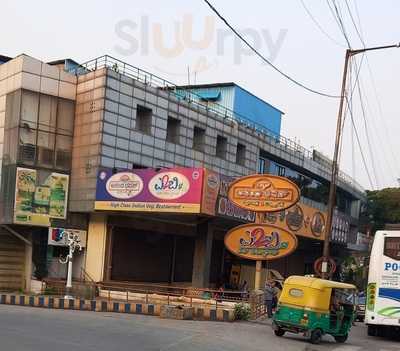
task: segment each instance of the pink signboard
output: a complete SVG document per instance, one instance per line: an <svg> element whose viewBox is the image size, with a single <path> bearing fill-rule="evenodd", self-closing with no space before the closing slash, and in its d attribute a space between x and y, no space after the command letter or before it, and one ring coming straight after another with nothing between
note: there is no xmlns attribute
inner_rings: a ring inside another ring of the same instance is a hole
<svg viewBox="0 0 400 351"><path fill-rule="evenodd" d="M110 169L99 170L98 174L96 192L95 210L139 212L165 212L188 213L200 213L202 192L203 176L204 171L200 168L171 168L162 170L148 169L139 169L120 171L115 173Z"/></svg>

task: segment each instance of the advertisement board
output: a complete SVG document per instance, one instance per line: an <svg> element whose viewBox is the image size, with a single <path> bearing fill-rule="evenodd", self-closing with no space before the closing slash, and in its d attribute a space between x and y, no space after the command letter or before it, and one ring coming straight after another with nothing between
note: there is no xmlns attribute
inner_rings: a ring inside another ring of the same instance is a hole
<svg viewBox="0 0 400 351"><path fill-rule="evenodd" d="M262 224L245 224L234 228L227 233L225 237L225 245L230 252L235 255L246 259L257 260L271 260L281 258L290 254L297 248L297 236L279 227Z"/></svg>
<svg viewBox="0 0 400 351"><path fill-rule="evenodd" d="M235 219L244 222L254 222L255 218L255 213L252 211L244 209L234 204L228 197L228 191L230 184L236 180L236 178L219 174L205 168L204 177L202 205L202 213L213 216L226 217L224 218Z"/></svg>
<svg viewBox="0 0 400 351"><path fill-rule="evenodd" d="M301 203L297 203L297 204L286 210L278 212L266 213L264 219L265 224L275 225L286 230L289 230L297 235L319 240L324 240L325 235L326 213L313 208Z"/></svg>
<svg viewBox="0 0 400 351"><path fill-rule="evenodd" d="M257 212L271 212L284 210L292 206L298 202L300 198L300 190L295 183L284 177L262 174L256 174L238 178L230 186L228 192L228 198L239 207Z"/></svg>
<svg viewBox="0 0 400 351"><path fill-rule="evenodd" d="M38 184L38 177L37 170L24 168L17 168L16 178L14 212L14 223L21 224L43 226L50 226L50 219L66 219L69 180L69 176L65 174L55 173L51 173L42 184Z"/></svg>
<svg viewBox="0 0 400 351"><path fill-rule="evenodd" d="M95 210L139 212L159 212L192 213L200 213L201 205L203 177L203 169L199 168L172 168L159 170L151 169L142 169L128 170L114 173L111 169L100 170L98 174L96 192Z"/></svg>

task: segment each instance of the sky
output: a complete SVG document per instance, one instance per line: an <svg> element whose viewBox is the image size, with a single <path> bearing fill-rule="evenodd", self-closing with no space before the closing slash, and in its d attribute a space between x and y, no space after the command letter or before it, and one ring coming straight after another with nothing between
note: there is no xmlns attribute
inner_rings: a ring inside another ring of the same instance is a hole
<svg viewBox="0 0 400 351"><path fill-rule="evenodd" d="M155 0L151 1L125 0L104 1L100 0L70 1L63 3L45 0L39 1L2 0L0 8L0 54L12 56L24 53L46 61L69 57L81 63L102 55L108 54L178 84L196 83L235 82L285 112L282 124L282 134L299 142L308 149L314 148L332 158L339 100L311 93L289 81L247 50L212 12L203 0ZM266 57L283 71L303 84L315 90L339 96L343 70L346 42L328 5L328 0L295 0L238 2L230 0L210 0L219 11ZM399 115L400 49L387 49L356 56L362 98L361 105L357 87L352 100L354 129L349 112L346 116L340 164L341 169L354 178L368 190L399 186L400 170L400 122ZM346 0L359 33L367 47L395 44L400 42L400 27L398 23L400 12L400 0ZM335 0L352 48L363 47L349 13L345 0ZM357 68L353 63L352 80L354 84Z"/></svg>

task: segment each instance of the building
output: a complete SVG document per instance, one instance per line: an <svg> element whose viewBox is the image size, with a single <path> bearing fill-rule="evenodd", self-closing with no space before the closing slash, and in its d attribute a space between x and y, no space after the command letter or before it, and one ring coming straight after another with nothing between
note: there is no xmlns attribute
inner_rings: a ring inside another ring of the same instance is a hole
<svg viewBox="0 0 400 351"><path fill-rule="evenodd" d="M61 277L64 273L58 262L59 255L65 253L65 247L54 246L51 228L82 231L86 246L74 262L75 276L82 272L96 281L135 281L193 285L199 287L215 286L223 282L232 286L245 280L253 282L254 262L238 259L225 250L223 239L227 230L241 223L254 221L254 213L237 208L227 198L227 187L235 177L260 172L287 176L300 186L302 194L301 204L282 213L265 217L268 223L284 226L298 235L299 247L290 257L268 263L263 269L272 268L284 275L310 273L315 259L321 255L330 167L329 161L316 151L311 152L280 134L280 111L233 84L205 92L203 87L178 87L152 74L105 55L82 65L67 59L48 64L22 54L0 66L0 130L2 135L1 200L1 234L8 239L4 249L19 246L16 255L22 258L13 274L15 284L29 288L31 273L38 278L46 276ZM343 255L349 241L356 236L360 205L365 196L362 187L341 172L338 184L338 206L332 240L333 254ZM230 104L220 105L214 100L226 101L234 89L235 97ZM263 111L272 118L263 119Z"/></svg>
<svg viewBox="0 0 400 351"><path fill-rule="evenodd" d="M281 121L283 112L233 82L227 83L205 84L197 85L183 86L176 89L178 94L184 98L192 100L229 117L239 121L245 125L249 121L251 125L264 133L279 137L281 134Z"/></svg>

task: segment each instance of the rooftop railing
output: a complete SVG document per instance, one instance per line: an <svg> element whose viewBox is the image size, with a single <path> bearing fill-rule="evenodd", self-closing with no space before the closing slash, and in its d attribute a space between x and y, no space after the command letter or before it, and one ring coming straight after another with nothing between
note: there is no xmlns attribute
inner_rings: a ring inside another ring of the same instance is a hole
<svg viewBox="0 0 400 351"><path fill-rule="evenodd" d="M192 90L188 90L158 76L120 60L108 55L105 55L81 64L69 72L79 75L85 74L103 68L108 68L116 72L134 79L149 86L159 88L169 92L177 99L185 101L193 106L215 114L223 119L238 123L243 126L264 137L265 141L284 152L286 152L301 160L308 159L314 160L312 151L305 148L298 143L288 138L278 134L260 124L249 119L249 118L215 102L210 103L203 100L201 95ZM364 194L364 188L358 183L344 172L339 171L339 179L358 191ZM331 168L325 164L319 163L326 172L331 172Z"/></svg>

